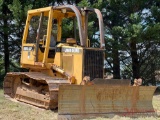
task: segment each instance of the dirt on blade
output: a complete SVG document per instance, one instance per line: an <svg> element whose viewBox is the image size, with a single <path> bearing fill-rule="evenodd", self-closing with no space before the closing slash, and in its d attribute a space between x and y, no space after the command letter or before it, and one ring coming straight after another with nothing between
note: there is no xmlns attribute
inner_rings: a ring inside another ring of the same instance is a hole
<svg viewBox="0 0 160 120"><path fill-rule="evenodd" d="M57 115L58 115L57 111L46 110L22 103L18 102L14 102L6 99L3 94L3 90L0 90L0 120L34 120L57 120ZM112 119L112 120L116 119L123 120L134 120L132 119L139 120L155 120L160 119L160 93L156 94L155 94L153 98L153 105L155 110L157 114L157 116L150 116L144 117L142 116L134 118L126 117L122 117L117 115L111 114L106 115L106 117L104 118L98 118L93 120L108 120Z"/></svg>

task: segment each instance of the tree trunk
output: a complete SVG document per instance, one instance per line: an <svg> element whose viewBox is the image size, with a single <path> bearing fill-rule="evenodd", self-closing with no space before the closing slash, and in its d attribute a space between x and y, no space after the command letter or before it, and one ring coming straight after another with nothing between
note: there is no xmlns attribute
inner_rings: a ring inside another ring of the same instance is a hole
<svg viewBox="0 0 160 120"><path fill-rule="evenodd" d="M5 75L9 70L9 51L8 46L9 48L8 43L8 34L6 33L4 33L4 59L5 71ZM5 23L6 21L4 21L4 25L6 28Z"/></svg>
<svg viewBox="0 0 160 120"><path fill-rule="evenodd" d="M8 25L7 20L8 22L7 17L8 16L5 16L3 19L3 24L4 22L3 27L3 39L4 43L3 41L4 49L4 61L5 71L5 75L9 70L9 51L8 36L9 32L8 31ZM7 14L7 12L6 8L5 10L6 6L4 6L3 11L4 15L8 15Z"/></svg>
<svg viewBox="0 0 160 120"><path fill-rule="evenodd" d="M113 78L116 79L120 79L120 67L119 54L117 49L115 49L112 51L113 57Z"/></svg>
<svg viewBox="0 0 160 120"><path fill-rule="evenodd" d="M132 64L133 78L134 79L135 78L139 78L140 76L140 69L138 57L136 45L136 41L132 40L131 41L130 45L131 49L131 52Z"/></svg>

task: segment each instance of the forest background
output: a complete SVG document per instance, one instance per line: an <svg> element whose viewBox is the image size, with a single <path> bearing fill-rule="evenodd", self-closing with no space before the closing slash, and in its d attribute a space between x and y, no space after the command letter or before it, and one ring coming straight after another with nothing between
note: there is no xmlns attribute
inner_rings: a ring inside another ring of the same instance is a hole
<svg viewBox="0 0 160 120"><path fill-rule="evenodd" d="M106 75L113 75L113 78L120 79L118 78L134 80L132 79L140 77L143 79L143 84L147 85L151 83L152 84L156 84L155 77L155 71L160 69L160 0L0 0L0 82L2 86L3 79L6 73L12 71L23 71L25 70L20 68L21 42L26 19L27 15L27 11L31 9L68 4L76 5L82 7L89 7L98 8L102 12L104 23L106 49L105 52L105 67L104 65ZM98 22L91 19L94 18L90 18L88 37L93 45L99 44L98 26ZM66 34L71 29L69 24L65 26Z"/></svg>

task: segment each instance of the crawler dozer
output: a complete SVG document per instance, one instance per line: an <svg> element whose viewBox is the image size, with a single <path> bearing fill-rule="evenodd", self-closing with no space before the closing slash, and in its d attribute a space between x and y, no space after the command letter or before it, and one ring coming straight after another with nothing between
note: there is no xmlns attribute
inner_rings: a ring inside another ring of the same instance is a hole
<svg viewBox="0 0 160 120"><path fill-rule="evenodd" d="M58 106L58 115L85 115L92 114L121 113L135 113L154 112L152 104L152 98L156 87L152 86L130 86L130 80L104 79L104 61L105 45L104 38L103 21L101 13L98 9L84 7L84 8L71 5L63 5L65 6L60 6L41 8L27 11L28 13L22 41L21 52L21 67L29 70L29 72L10 72L5 76L4 83L4 93L5 95L17 100L23 102L46 109L56 109ZM95 21L99 26L96 37L99 44L94 45L88 38L88 25L89 15L97 16ZM66 23L71 29L65 27ZM66 35L64 30L68 30Z"/></svg>

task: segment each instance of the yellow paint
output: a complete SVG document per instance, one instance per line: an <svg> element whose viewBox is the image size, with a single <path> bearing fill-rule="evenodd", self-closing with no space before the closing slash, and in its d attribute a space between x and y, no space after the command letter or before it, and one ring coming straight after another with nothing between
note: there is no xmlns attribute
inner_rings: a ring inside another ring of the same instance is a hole
<svg viewBox="0 0 160 120"><path fill-rule="evenodd" d="M28 31L29 25L30 23L31 15L28 14L25 27L22 40L22 47L24 42L25 44L26 42Z"/></svg>
<svg viewBox="0 0 160 120"><path fill-rule="evenodd" d="M71 17L75 17L76 16L74 12L70 12L64 13L60 10L54 10L53 7L48 7L46 8L42 8L33 10L29 10L24 31L23 37L21 57L21 66L25 68L29 68L31 72L32 71L42 72L48 74L49 76L56 77L66 77L60 73L55 71L56 70L52 70L52 66L55 65L56 65L66 72L67 71L71 71L68 73L70 76L74 76L76 80L75 83L76 84L80 84L83 78L83 72L82 74L83 68L83 47L80 46L75 44L73 45L68 45L73 43L66 44L68 43L59 43L56 47L60 50L55 52L55 56L52 58L48 58L49 50L51 49L50 47L50 43L53 19L57 19L57 24L58 22L57 29L57 41L60 42L61 42L62 36L62 28L61 23L62 25L62 20L65 18ZM35 43L26 43L26 40L28 35L28 31L30 24L31 18L34 16L40 16L40 15L43 11L45 17L46 15L48 18L47 29L47 33L44 34L46 37L45 43L41 38L39 44L43 47L44 51L44 52L41 51L43 50L39 48L38 51L38 60L39 61L35 62L35 56L36 50ZM61 50L63 49L75 49L79 51L80 52L65 52ZM85 27L85 20L84 16L81 16L83 30ZM30 47L31 47L35 48L29 51L22 49L27 46ZM84 32L84 30L82 34L86 34ZM66 65L69 63L71 65ZM69 59L69 60L67 59L68 57ZM62 62L64 61L65 63ZM71 66L72 68L69 67Z"/></svg>
<svg viewBox="0 0 160 120"><path fill-rule="evenodd" d="M47 31L46 44L43 58L43 61L42 61L44 65L47 61L49 51L50 41L51 32L52 24L52 20L53 10L50 8L49 16L48 21Z"/></svg>
<svg viewBox="0 0 160 120"><path fill-rule="evenodd" d="M82 77L82 63L83 57L83 53L79 54L75 54L74 57L75 55L74 59L75 57L74 62L74 71L73 76L76 76L76 84L80 84L83 78Z"/></svg>
<svg viewBox="0 0 160 120"><path fill-rule="evenodd" d="M28 51L23 49L25 48L24 47L28 48L29 47L30 48L34 46L34 44L23 44L21 56L21 64L29 64L34 65L35 57L35 50L28 50Z"/></svg>
<svg viewBox="0 0 160 120"><path fill-rule="evenodd" d="M36 15L37 13L46 12L47 10L47 12L51 10L53 8L51 7L44 7L46 8L42 8L31 10L29 10L28 13L31 14Z"/></svg>

